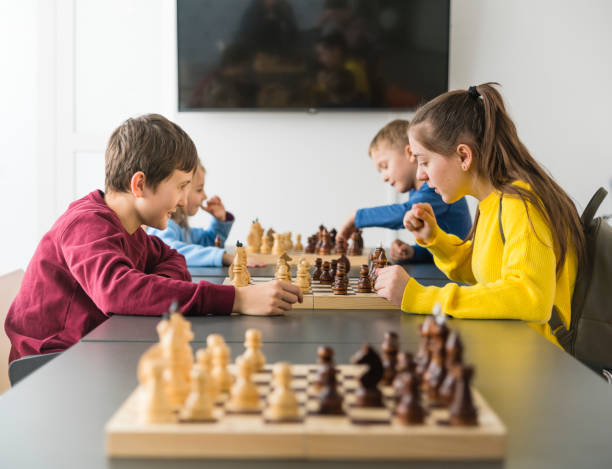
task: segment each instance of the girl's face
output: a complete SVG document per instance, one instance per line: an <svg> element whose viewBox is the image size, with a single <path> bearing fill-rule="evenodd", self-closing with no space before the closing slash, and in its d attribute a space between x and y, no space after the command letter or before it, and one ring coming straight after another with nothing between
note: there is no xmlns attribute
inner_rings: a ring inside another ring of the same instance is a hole
<svg viewBox="0 0 612 469"><path fill-rule="evenodd" d="M413 129L411 128L408 133L412 157L416 159L417 165L417 179L426 181L430 187L434 188L436 193L439 193L444 202L448 204L456 202L464 196L470 193L470 179L465 168L466 163L458 153L447 156L435 153L425 148L417 139Z"/></svg>
<svg viewBox="0 0 612 469"><path fill-rule="evenodd" d="M194 216L202 204L208 197L204 191L204 184L205 176L204 171L199 165L193 178L187 199L187 203L185 209L188 216Z"/></svg>

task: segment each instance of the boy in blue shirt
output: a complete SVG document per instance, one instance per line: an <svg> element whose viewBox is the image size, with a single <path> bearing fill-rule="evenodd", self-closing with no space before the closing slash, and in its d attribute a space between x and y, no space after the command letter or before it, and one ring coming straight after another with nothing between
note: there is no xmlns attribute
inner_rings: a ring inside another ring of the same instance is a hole
<svg viewBox="0 0 612 469"><path fill-rule="evenodd" d="M407 133L409 121L397 119L391 122L381 129L370 143L369 155L384 181L401 193L409 192L410 196L408 202L360 209L350 216L338 233L338 237L347 240L356 229L370 227L382 227L396 230L404 228L403 223L404 214L416 203L429 203L432 207L439 225L444 231L464 238L471 228L472 222L468 207L464 198L452 204L445 204L437 192L430 188L426 182L417 180L417 164L411 157ZM396 239L392 244L389 254L390 259L399 263L432 262L432 257L428 250L415 244L411 245Z"/></svg>

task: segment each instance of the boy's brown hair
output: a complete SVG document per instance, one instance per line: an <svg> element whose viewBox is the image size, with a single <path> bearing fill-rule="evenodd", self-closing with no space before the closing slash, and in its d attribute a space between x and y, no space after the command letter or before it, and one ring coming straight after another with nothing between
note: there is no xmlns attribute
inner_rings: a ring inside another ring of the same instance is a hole
<svg viewBox="0 0 612 469"><path fill-rule="evenodd" d="M128 119L119 126L110 137L105 154L105 191L128 192L130 188L130 180L136 172L141 171L145 174L147 186L155 190L159 184L176 170L187 172L194 172L199 162L197 151L193 142L186 132L177 125L159 114L148 114Z"/></svg>
<svg viewBox="0 0 612 469"><path fill-rule="evenodd" d="M396 119L385 125L375 136L370 143L368 152L371 157L372 150L382 143L386 143L403 152L405 147L409 142L407 133L410 122L406 120Z"/></svg>

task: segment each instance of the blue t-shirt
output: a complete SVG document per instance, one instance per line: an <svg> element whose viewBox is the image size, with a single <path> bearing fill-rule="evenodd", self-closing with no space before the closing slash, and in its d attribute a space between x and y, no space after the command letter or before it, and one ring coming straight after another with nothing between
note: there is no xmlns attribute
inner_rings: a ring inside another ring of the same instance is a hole
<svg viewBox="0 0 612 469"><path fill-rule="evenodd" d="M228 236L234 221L233 215L227 212L226 222L222 222L213 217L212 221L208 229L198 228L189 228L185 229L181 227L173 220L169 218L166 230L161 230L149 227L147 229L147 233L157 236L164 241L167 245L176 250L185 257L187 265L191 267L204 267L208 266L217 267L222 266L222 262L224 249L215 247L214 242L217 235L219 235L224 243Z"/></svg>
<svg viewBox="0 0 612 469"><path fill-rule="evenodd" d="M471 229L472 221L465 197L452 204L446 204L439 195L425 182L418 190L412 189L409 193L409 198L408 202L361 209L356 212L355 223L356 228L375 227L382 227L396 230L404 228L403 219L406 212L416 203L429 203L432 207L438 224L443 231L454 234L463 239ZM432 262L432 255L428 250L415 244L411 246L415 249L413 258L408 262Z"/></svg>

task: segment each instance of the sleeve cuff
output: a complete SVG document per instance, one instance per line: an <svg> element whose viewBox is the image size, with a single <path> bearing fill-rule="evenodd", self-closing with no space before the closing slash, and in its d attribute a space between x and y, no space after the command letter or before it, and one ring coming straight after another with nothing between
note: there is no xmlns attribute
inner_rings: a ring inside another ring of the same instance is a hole
<svg viewBox="0 0 612 469"><path fill-rule="evenodd" d="M199 287L202 291L201 298L200 311L194 314L199 314L227 315L231 314L233 308L235 296L235 287L231 285L220 285L211 283L204 280L199 283Z"/></svg>
<svg viewBox="0 0 612 469"><path fill-rule="evenodd" d="M418 283L415 279L411 277L407 284L403 294L401 306L402 311L411 313L422 314L427 314L431 313L435 299L435 291L431 290L436 287L426 287Z"/></svg>

